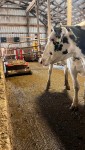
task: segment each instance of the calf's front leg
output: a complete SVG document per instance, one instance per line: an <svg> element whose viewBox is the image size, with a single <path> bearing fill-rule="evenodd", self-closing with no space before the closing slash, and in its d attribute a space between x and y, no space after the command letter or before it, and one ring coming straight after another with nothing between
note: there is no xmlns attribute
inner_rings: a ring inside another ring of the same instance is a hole
<svg viewBox="0 0 85 150"><path fill-rule="evenodd" d="M68 69L66 64L64 67L64 69L65 81L64 85L66 90L70 90L70 87L68 81Z"/></svg>
<svg viewBox="0 0 85 150"><path fill-rule="evenodd" d="M51 77L52 72L53 64L50 64L49 66L48 75L48 79L46 89L48 91L50 87L50 83Z"/></svg>
<svg viewBox="0 0 85 150"><path fill-rule="evenodd" d="M85 81L84 84L84 95L83 97L84 101L84 108L85 106Z"/></svg>

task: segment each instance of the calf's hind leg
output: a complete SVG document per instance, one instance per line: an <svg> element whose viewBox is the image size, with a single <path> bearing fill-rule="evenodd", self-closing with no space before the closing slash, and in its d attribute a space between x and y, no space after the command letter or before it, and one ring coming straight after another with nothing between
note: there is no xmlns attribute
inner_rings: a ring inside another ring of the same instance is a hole
<svg viewBox="0 0 85 150"><path fill-rule="evenodd" d="M78 108L78 96L79 88L79 84L77 78L78 72L77 74L76 67L74 67L71 71L72 78L73 82L74 94L73 103L72 101L71 109L75 109Z"/></svg>

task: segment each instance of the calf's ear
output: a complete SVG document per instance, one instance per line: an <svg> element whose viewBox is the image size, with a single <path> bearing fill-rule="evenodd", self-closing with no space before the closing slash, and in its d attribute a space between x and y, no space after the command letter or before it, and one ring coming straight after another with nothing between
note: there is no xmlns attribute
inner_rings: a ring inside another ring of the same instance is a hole
<svg viewBox="0 0 85 150"><path fill-rule="evenodd" d="M53 28L54 32L58 31L57 30L55 25Z"/></svg>
<svg viewBox="0 0 85 150"><path fill-rule="evenodd" d="M60 23L60 27L62 27L63 26L61 22Z"/></svg>
<svg viewBox="0 0 85 150"><path fill-rule="evenodd" d="M68 27L65 28L69 31L67 32L70 32L70 28Z"/></svg>
<svg viewBox="0 0 85 150"><path fill-rule="evenodd" d="M60 36L61 32L62 32L62 28L60 27L55 27L54 25L54 30L56 37Z"/></svg>

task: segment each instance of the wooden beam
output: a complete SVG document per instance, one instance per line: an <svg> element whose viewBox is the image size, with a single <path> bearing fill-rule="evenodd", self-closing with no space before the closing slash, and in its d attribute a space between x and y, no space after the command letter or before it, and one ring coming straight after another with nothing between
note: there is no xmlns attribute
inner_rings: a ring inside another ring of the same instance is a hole
<svg viewBox="0 0 85 150"><path fill-rule="evenodd" d="M48 15L47 14L48 18L48 36L51 32L51 21L50 8L50 0L47 0L47 5L48 9L47 13Z"/></svg>
<svg viewBox="0 0 85 150"><path fill-rule="evenodd" d="M23 26L27 26L27 24L18 24L10 23L12 24L8 23L0 23L0 26L13 26L18 27ZM37 25L35 24L29 24L29 27L37 27ZM39 25L39 27L44 27L44 25Z"/></svg>
<svg viewBox="0 0 85 150"><path fill-rule="evenodd" d="M12 17L16 17L14 16L19 17L26 17L26 15L20 15L16 14L18 15L12 14L14 15L8 14L0 14L0 16L4 16L5 17L7 16Z"/></svg>
<svg viewBox="0 0 85 150"><path fill-rule="evenodd" d="M23 24L13 23L0 23L0 26L20 26L18 27L23 26L27 26L27 24Z"/></svg>
<svg viewBox="0 0 85 150"><path fill-rule="evenodd" d="M12 9L21 10L25 10L25 8L20 7L22 8L18 7L13 7L15 6L11 7L8 6L8 7L3 6L2 8L0 5L0 9Z"/></svg>
<svg viewBox="0 0 85 150"><path fill-rule="evenodd" d="M36 0L36 10L37 22L37 31L38 41L38 45L41 45L40 44L40 40L39 27L39 0ZM38 46L38 51L40 51L40 47Z"/></svg>
<svg viewBox="0 0 85 150"><path fill-rule="evenodd" d="M6 32L2 32L4 33L0 32L0 34L27 34L27 32L19 33L21 32L10 32L12 33ZM32 32L29 32L29 34L33 34L33 35L37 33L35 32L36 33ZM47 34L44 32L39 32L39 34Z"/></svg>
<svg viewBox="0 0 85 150"><path fill-rule="evenodd" d="M32 10L35 5L36 1L37 0L33 0L29 5L28 7L27 5L26 13L31 11L31 8Z"/></svg>
<svg viewBox="0 0 85 150"><path fill-rule="evenodd" d="M39 17L40 22L45 26L46 26L46 25L43 20L42 21ZM30 13L36 17L36 14L32 12ZM33 17L32 15L31 17Z"/></svg>
<svg viewBox="0 0 85 150"><path fill-rule="evenodd" d="M0 7L1 7L7 2L5 1L1 1L0 3Z"/></svg>
<svg viewBox="0 0 85 150"><path fill-rule="evenodd" d="M27 33L29 37L29 13L30 12L26 13L27 23ZM28 44L29 43L29 39L27 39Z"/></svg>
<svg viewBox="0 0 85 150"><path fill-rule="evenodd" d="M71 25L72 23L72 0L67 0L67 25Z"/></svg>
<svg viewBox="0 0 85 150"><path fill-rule="evenodd" d="M18 6L18 7L25 8L27 7L23 5L22 6L18 4L20 3L18 3L14 2L10 0L7 0L6 3L14 4Z"/></svg>

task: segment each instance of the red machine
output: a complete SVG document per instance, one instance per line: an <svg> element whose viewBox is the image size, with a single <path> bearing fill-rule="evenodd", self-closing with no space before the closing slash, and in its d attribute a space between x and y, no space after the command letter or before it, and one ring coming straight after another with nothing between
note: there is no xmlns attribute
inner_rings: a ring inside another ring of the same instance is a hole
<svg viewBox="0 0 85 150"><path fill-rule="evenodd" d="M21 49L15 49L14 52L14 54L8 55L8 53L5 57L4 66L5 74L6 78L8 76L16 75L27 74L32 74L32 73L29 67L29 63L24 60L23 57L23 50Z"/></svg>
<svg viewBox="0 0 85 150"><path fill-rule="evenodd" d="M15 51L15 59L17 60L20 59L18 60L23 60L23 50L21 49L17 49L13 51Z"/></svg>

